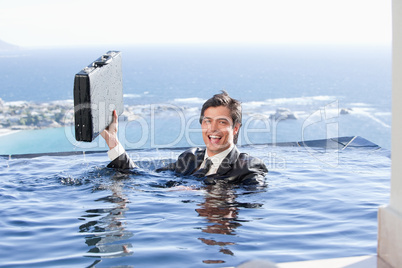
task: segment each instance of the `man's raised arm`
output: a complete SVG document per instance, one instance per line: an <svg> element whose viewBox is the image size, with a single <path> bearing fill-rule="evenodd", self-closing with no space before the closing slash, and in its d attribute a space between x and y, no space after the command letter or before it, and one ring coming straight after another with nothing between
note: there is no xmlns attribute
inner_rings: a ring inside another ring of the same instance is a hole
<svg viewBox="0 0 402 268"><path fill-rule="evenodd" d="M121 169L130 169L138 167L134 163L129 157L125 150L118 140L118 116L116 110L113 110L113 120L111 124L107 128L101 132L101 135L105 140L109 148L108 155L111 161L107 167Z"/></svg>

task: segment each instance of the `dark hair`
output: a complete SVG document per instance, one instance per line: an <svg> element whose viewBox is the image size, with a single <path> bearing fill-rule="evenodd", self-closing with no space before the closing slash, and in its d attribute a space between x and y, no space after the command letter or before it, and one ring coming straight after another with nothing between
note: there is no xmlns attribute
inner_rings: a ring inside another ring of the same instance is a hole
<svg viewBox="0 0 402 268"><path fill-rule="evenodd" d="M223 106L229 109L233 123L233 127L238 123L239 123L241 127L242 117L242 111L241 104L238 100L231 98L227 92L223 90L221 94L216 94L211 98L206 101L203 105L201 111L200 119L200 123L203 123L202 122L204 115L205 110L211 107L216 107ZM238 139L239 131L238 131L236 135L234 137L234 144L236 144Z"/></svg>

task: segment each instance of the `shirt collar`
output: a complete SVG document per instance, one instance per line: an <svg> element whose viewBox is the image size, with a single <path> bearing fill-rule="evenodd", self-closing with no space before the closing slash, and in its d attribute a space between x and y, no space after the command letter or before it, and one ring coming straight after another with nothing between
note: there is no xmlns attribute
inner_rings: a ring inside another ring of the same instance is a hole
<svg viewBox="0 0 402 268"><path fill-rule="evenodd" d="M216 164L220 164L222 161L230 152L234 147L234 144L232 144L229 148L213 156L209 157L207 151L207 149L205 153L204 160L208 158L212 161L214 165Z"/></svg>

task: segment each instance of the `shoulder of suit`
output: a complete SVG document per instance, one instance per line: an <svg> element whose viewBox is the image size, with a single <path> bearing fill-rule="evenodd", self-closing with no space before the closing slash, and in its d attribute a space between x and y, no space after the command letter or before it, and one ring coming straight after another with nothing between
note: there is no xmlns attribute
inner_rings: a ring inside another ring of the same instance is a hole
<svg viewBox="0 0 402 268"><path fill-rule="evenodd" d="M239 156L237 164L240 166L245 167L249 168L247 169L252 169L265 176L266 173L268 173L268 170L263 160L259 158L248 155L250 154L245 153L241 153Z"/></svg>

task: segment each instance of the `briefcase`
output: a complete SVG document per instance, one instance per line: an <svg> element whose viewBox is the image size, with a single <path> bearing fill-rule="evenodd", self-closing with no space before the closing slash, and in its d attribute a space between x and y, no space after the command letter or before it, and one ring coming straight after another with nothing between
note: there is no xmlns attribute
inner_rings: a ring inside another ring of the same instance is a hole
<svg viewBox="0 0 402 268"><path fill-rule="evenodd" d="M74 84L74 108L75 130L75 137L77 141L91 142L112 122L113 116L113 110L117 111L118 115L122 114L124 110L123 100L122 77L122 66L121 53L118 51L109 51L103 55L75 75Z"/></svg>

